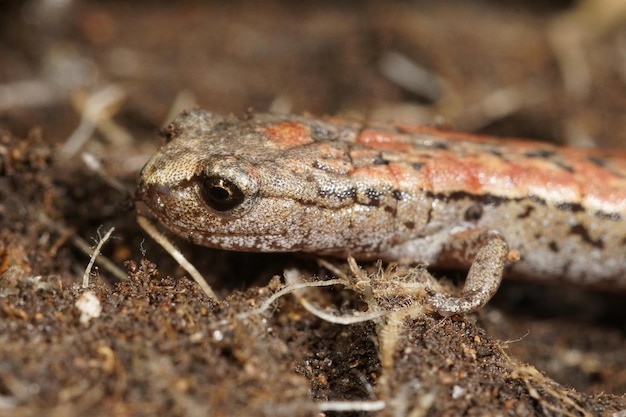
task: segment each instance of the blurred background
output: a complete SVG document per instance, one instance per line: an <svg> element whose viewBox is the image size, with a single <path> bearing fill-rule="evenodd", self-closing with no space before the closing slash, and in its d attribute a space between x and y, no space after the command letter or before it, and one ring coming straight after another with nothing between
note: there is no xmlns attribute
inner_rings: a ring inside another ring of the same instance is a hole
<svg viewBox="0 0 626 417"><path fill-rule="evenodd" d="M121 175L132 175L154 149L155 130L181 109L196 105L218 112L264 111L346 115L362 118L443 125L458 130L508 136L520 136L583 146L626 147L626 2L620 0L486 1L328 1L306 2L282 1L142 1L4 0L0 6L0 126L20 135L39 125L48 141L65 145L68 155L79 151L88 138L96 138L86 148L107 161L120 163Z"/></svg>

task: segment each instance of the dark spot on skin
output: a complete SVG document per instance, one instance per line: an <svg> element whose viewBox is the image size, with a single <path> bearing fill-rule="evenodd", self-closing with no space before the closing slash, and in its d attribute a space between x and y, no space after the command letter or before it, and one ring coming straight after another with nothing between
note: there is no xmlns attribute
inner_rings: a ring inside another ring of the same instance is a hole
<svg viewBox="0 0 626 417"><path fill-rule="evenodd" d="M411 164L412 168L416 171L420 171L425 164L426 163L420 162L415 162Z"/></svg>
<svg viewBox="0 0 626 417"><path fill-rule="evenodd" d="M412 221L408 221L404 223L404 225L407 229L412 230L415 228L415 223Z"/></svg>
<svg viewBox="0 0 626 417"><path fill-rule="evenodd" d="M556 155L556 151L552 150L539 149L537 150L533 150L529 151L524 154L527 158L543 158L547 159L552 157Z"/></svg>
<svg viewBox="0 0 626 417"><path fill-rule="evenodd" d="M374 159L372 162L375 165L387 165L391 162L383 158L382 154L378 154Z"/></svg>
<svg viewBox="0 0 626 417"><path fill-rule="evenodd" d="M558 203L554 206L559 210L564 211L568 211L576 213L577 212L583 212L584 208L578 203Z"/></svg>
<svg viewBox="0 0 626 417"><path fill-rule="evenodd" d="M587 160L591 163L601 168L605 168L606 167L606 163L605 159L597 157L587 157Z"/></svg>
<svg viewBox="0 0 626 417"><path fill-rule="evenodd" d="M495 156L496 156L503 159L504 155L502 152L496 149L489 149L488 152Z"/></svg>
<svg viewBox="0 0 626 417"><path fill-rule="evenodd" d="M342 200L347 199L356 199L356 188L352 187L347 188L338 189L332 188L320 188L318 191L318 195L323 198L334 197Z"/></svg>
<svg viewBox="0 0 626 417"><path fill-rule="evenodd" d="M392 213L392 215L395 211L393 207L389 206L385 206L384 208L384 212L385 211L389 213Z"/></svg>
<svg viewBox="0 0 626 417"><path fill-rule="evenodd" d="M534 207L530 205L529 205L527 206L526 206L524 211L517 216L519 220L520 219L524 219L529 217L534 210Z"/></svg>
<svg viewBox="0 0 626 417"><path fill-rule="evenodd" d="M569 173L574 173L574 169L570 166L562 162L558 161L553 161L553 163L563 170Z"/></svg>
<svg viewBox="0 0 626 417"><path fill-rule="evenodd" d="M380 192L374 189L368 188L365 192L365 194L368 200L368 205L378 207L380 204L381 199L383 194Z"/></svg>
<svg viewBox="0 0 626 417"><path fill-rule="evenodd" d="M575 225L570 228L570 233L575 234L580 236L582 240L599 249L604 249L604 243L601 239L593 240L590 235L589 232L585 226L579 223Z"/></svg>
<svg viewBox="0 0 626 417"><path fill-rule="evenodd" d="M171 142L174 138L175 137L180 133L174 126L171 125L166 128L162 129L159 130L159 135L163 137L167 143Z"/></svg>
<svg viewBox="0 0 626 417"><path fill-rule="evenodd" d="M510 199L489 194L484 195L484 204L487 205L499 206L501 204L508 201Z"/></svg>
<svg viewBox="0 0 626 417"><path fill-rule="evenodd" d="M409 194L403 191L399 190L392 190L391 195L392 193L392 196L395 200L400 201L407 199L410 197Z"/></svg>
<svg viewBox="0 0 626 417"><path fill-rule="evenodd" d="M546 206L547 205L544 199L541 198L531 194L531 195L528 196L529 199L535 203L542 206Z"/></svg>
<svg viewBox="0 0 626 417"><path fill-rule="evenodd" d="M315 200L307 199L295 198L294 196L294 201L297 201L301 206L314 207L319 206L319 201Z"/></svg>
<svg viewBox="0 0 626 417"><path fill-rule="evenodd" d="M595 216L601 219L608 220L616 221L620 221L623 219L622 218L621 214L617 213L608 213L600 211L595 212Z"/></svg>
<svg viewBox="0 0 626 417"><path fill-rule="evenodd" d="M356 197L357 191L355 187L350 187L346 189L343 189L340 191L336 193L337 197L341 199L355 199Z"/></svg>
<svg viewBox="0 0 626 417"><path fill-rule="evenodd" d="M314 140L319 141L325 141L336 140L337 138L334 131L321 124L313 124L311 127L311 136Z"/></svg>
<svg viewBox="0 0 626 417"><path fill-rule="evenodd" d="M557 253L559 252L559 248L556 242L554 241L550 241L548 245L548 247L552 252Z"/></svg>
<svg viewBox="0 0 626 417"><path fill-rule="evenodd" d="M515 198L510 198L487 194L473 194L462 191L456 191L448 194L440 193L435 193L425 192L426 196L444 202L457 202L472 201L484 207L487 206L492 206L496 207L502 204L511 202L526 203L526 210L518 215L519 218L525 218L531 215L535 207L528 205L528 200L539 206L548 206L545 200L532 194L525 197ZM562 207L563 210L570 210L577 211L580 209L572 205L566 207ZM614 218L612 214L610 218Z"/></svg>
<svg viewBox="0 0 626 417"><path fill-rule="evenodd" d="M344 154L347 158L350 165L353 166L354 164L354 160L352 155L354 151L354 145L356 145L352 143L348 143L344 142L345 148Z"/></svg>
<svg viewBox="0 0 626 417"><path fill-rule="evenodd" d="M318 196L319 196L323 198L334 195L334 191L331 189L324 189L320 188L319 190L318 188Z"/></svg>
<svg viewBox="0 0 626 417"><path fill-rule="evenodd" d="M448 149L448 145L446 143L440 142L435 142L435 141L431 143L429 147L430 147L434 149L446 150Z"/></svg>
<svg viewBox="0 0 626 417"><path fill-rule="evenodd" d="M432 197L448 202L468 200L473 201L481 205L488 205L497 206L505 202L512 201L505 197L499 197L494 195L490 195L480 194L481 195L472 194L462 191L457 191L446 195L442 194L437 194Z"/></svg>
<svg viewBox="0 0 626 417"><path fill-rule="evenodd" d="M464 219L467 221L477 221L482 217L483 211L482 205L478 204L474 204L467 208L464 214Z"/></svg>
<svg viewBox="0 0 626 417"><path fill-rule="evenodd" d="M328 171L328 166L325 164L324 164L318 160L315 160L312 164L312 166L313 168L325 171Z"/></svg>

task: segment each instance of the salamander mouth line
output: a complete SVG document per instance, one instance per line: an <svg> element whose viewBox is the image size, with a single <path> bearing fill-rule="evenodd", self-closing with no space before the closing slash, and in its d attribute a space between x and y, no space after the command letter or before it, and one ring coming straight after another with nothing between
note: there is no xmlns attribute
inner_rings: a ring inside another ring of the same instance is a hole
<svg viewBox="0 0 626 417"><path fill-rule="evenodd" d="M223 233L213 233L207 234L205 230L202 234L208 235L210 237L227 238L236 237L234 238L241 237L245 237L250 238L254 237L258 238L259 236L258 234L250 233L239 233L235 232ZM283 235L277 234L264 234L263 237L266 238L283 238ZM186 234L197 236L198 232L197 230L192 230ZM202 239L208 241L211 239Z"/></svg>

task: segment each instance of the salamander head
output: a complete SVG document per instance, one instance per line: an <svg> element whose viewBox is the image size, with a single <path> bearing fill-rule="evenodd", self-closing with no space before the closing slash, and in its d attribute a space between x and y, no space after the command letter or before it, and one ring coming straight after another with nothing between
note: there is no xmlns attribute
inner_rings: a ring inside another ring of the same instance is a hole
<svg viewBox="0 0 626 417"><path fill-rule="evenodd" d="M389 229L393 228L393 218L385 219L373 212L375 207L356 203L356 188L347 176L337 179L337 173L313 168L320 150L315 147L319 145L328 149L329 144L319 144L306 133L312 127L304 123L283 120L278 116L261 116L253 120L221 118L204 111L196 110L179 115L167 130L170 141L151 158L141 172L138 187L138 196L163 225L180 236L200 245L231 250L268 252L287 251L303 251L334 254L347 254L351 246L360 245L359 251L371 244L366 237L356 240L350 226L369 221L370 216L376 218L371 233L377 233L376 224Z"/></svg>

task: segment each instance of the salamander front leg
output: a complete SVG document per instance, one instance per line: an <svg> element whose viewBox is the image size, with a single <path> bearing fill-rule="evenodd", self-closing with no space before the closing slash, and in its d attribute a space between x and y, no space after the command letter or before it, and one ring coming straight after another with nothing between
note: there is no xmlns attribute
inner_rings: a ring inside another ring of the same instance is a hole
<svg viewBox="0 0 626 417"><path fill-rule="evenodd" d="M504 267L510 261L508 244L498 232L494 231L481 232L473 231L461 235L457 235L455 245L457 249L461 245L466 249L465 254L472 252L472 245L481 245L471 264L465 284L459 297L451 296L447 294L432 292L425 297L426 305L443 316L449 316L457 314L462 314L474 311L485 305L493 296L501 283ZM462 245L458 239L463 239Z"/></svg>

